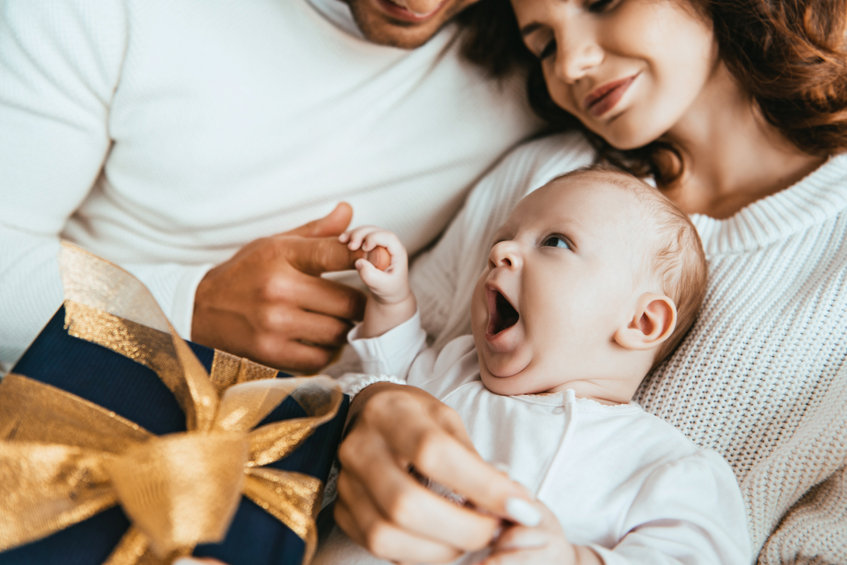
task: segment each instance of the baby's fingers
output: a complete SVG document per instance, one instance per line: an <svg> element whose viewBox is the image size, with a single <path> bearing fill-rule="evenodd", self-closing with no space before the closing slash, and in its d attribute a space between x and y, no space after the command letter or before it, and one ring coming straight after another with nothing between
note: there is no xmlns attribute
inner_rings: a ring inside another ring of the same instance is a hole
<svg viewBox="0 0 847 565"><path fill-rule="evenodd" d="M355 266L363 283L374 292L381 293L385 291L393 284L396 279L392 274L385 272L381 270L371 262L365 259L357 259Z"/></svg>
<svg viewBox="0 0 847 565"><path fill-rule="evenodd" d="M549 531L539 528L516 526L505 528L494 544L494 552L512 552L516 551L542 548L550 543L552 535Z"/></svg>
<svg viewBox="0 0 847 565"><path fill-rule="evenodd" d="M551 543L550 532L536 528L514 527L503 531L495 543L489 556L479 563L479 565L543 565L551 563L561 563L565 564L573 562L563 559L565 555L557 554Z"/></svg>
<svg viewBox="0 0 847 565"><path fill-rule="evenodd" d="M376 229L364 235L363 249L367 251L371 250L378 246L385 247L394 258L405 254L405 249L397 236L393 233L385 230Z"/></svg>
<svg viewBox="0 0 847 565"><path fill-rule="evenodd" d="M570 565L577 562L577 548L571 544L561 527L555 515L543 503L536 502L532 505L541 513L541 521L537 526L533 527L514 525L504 528L492 547L492 551L488 558L482 561L482 565L523 565L555 563L563 565Z"/></svg>
<svg viewBox="0 0 847 565"><path fill-rule="evenodd" d="M355 250L362 248L368 250L367 248L363 248L363 244L368 236L370 234L376 231L382 231L382 229L375 226L361 226L342 233L338 238L340 242L347 244L348 249Z"/></svg>

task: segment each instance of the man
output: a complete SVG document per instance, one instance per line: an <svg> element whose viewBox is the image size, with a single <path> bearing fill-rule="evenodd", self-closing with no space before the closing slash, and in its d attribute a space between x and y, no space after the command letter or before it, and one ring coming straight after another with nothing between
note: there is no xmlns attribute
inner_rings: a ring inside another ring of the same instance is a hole
<svg viewBox="0 0 847 565"><path fill-rule="evenodd" d="M11 365L57 308L62 296L56 260L59 238L67 238L129 270L151 289L180 335L287 370L309 372L323 368L337 352L362 305L360 292L321 274L351 267L351 258L334 239L350 222L380 224L398 233L413 254L428 244L443 229L469 186L500 154L538 127L525 108L521 80L491 82L461 56L462 41L454 18L475 0L215 0L67 0L48 2L6 0L0 12L0 287L0 372Z"/></svg>

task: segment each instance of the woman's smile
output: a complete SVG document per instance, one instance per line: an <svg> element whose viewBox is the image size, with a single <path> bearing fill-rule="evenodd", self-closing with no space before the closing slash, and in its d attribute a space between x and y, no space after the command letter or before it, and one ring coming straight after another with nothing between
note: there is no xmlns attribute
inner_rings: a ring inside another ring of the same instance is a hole
<svg viewBox="0 0 847 565"><path fill-rule="evenodd" d="M592 115L596 117L600 117L606 114L615 107L639 75L637 73L626 78L609 82L604 84L590 92L585 98L583 103L586 110Z"/></svg>

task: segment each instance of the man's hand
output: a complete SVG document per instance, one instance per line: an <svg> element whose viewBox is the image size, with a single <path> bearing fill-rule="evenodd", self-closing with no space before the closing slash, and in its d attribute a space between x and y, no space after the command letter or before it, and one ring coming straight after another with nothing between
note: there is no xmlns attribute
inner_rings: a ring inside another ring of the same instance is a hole
<svg viewBox="0 0 847 565"><path fill-rule="evenodd" d="M379 383L367 388L356 396L352 405L350 429L339 450L340 470L335 515L336 523L355 541L379 557L402 562L446 562L488 545L511 509L517 507L532 514L537 512L528 506L531 498L524 487L512 481L503 473L481 459L472 446L458 414L427 393L414 387ZM467 500L469 504L461 506L427 489L408 471L412 466L418 473L435 481Z"/></svg>
<svg viewBox="0 0 847 565"><path fill-rule="evenodd" d="M321 277L321 273L352 268L356 259L364 255L362 251L352 252L337 237L347 228L352 216L352 207L342 202L329 215L286 232L251 242L238 251L232 258L209 271L197 287L191 338L198 343L237 354L280 369L304 373L315 372L326 366L344 343L346 335L354 321L361 319L365 298L358 290Z"/></svg>

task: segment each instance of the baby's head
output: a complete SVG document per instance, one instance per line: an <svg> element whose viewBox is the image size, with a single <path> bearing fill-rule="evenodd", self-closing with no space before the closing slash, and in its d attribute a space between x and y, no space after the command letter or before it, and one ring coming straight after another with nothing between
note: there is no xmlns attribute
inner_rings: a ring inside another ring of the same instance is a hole
<svg viewBox="0 0 847 565"><path fill-rule="evenodd" d="M693 323L705 292L706 264L700 240L690 220L656 189L629 174L611 169L582 169L557 178L522 199L496 234L487 265L475 288L471 307L473 331L484 385L495 393L507 395L538 393L572 388L580 396L611 402L628 402L646 373L672 351Z"/></svg>

